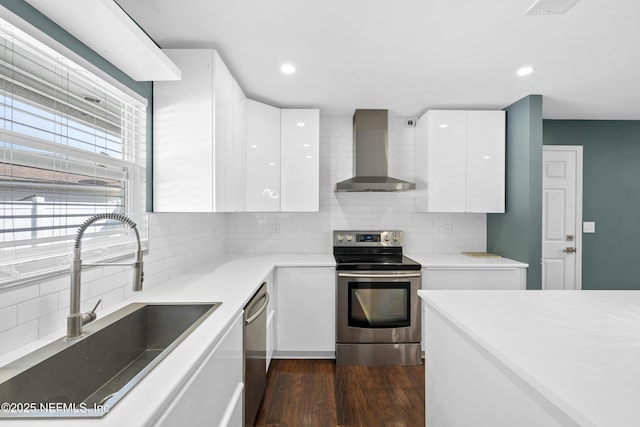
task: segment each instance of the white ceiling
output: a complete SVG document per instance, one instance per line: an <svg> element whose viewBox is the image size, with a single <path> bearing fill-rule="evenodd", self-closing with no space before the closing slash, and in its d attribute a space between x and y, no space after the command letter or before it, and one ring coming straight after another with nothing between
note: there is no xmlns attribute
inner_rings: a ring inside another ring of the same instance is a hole
<svg viewBox="0 0 640 427"><path fill-rule="evenodd" d="M216 48L248 96L281 107L320 107L322 115L351 115L355 108L385 108L400 116L413 117L433 108L502 108L529 94L543 94L544 117L558 119L640 119L640 0L581 0L564 15L529 16L524 14L535 0L148 0L117 0L123 9L163 48ZM529 77L517 77L515 71L523 65L531 65L537 70ZM279 70L283 62L292 62L298 70L294 75L283 75Z"/></svg>

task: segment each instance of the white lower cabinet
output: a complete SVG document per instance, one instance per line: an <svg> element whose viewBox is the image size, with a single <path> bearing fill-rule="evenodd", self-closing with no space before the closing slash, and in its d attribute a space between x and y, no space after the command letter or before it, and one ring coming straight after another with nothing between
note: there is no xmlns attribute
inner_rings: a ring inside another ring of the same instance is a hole
<svg viewBox="0 0 640 427"><path fill-rule="evenodd" d="M243 316L240 314L201 365L187 381L186 384L163 415L157 425L169 427L182 425L197 426L226 426L241 427L243 416L242 401L243 379Z"/></svg>
<svg viewBox="0 0 640 427"><path fill-rule="evenodd" d="M496 267L492 268L486 267L471 268L453 267L436 267L432 268L423 268L422 273L422 289L429 290L526 290L526 273L527 269L523 267ZM422 350L425 351L425 316L422 316L423 321L422 328Z"/></svg>
<svg viewBox="0 0 640 427"><path fill-rule="evenodd" d="M489 290L494 289L511 290L526 289L526 268L515 268L498 267L492 268L485 267L477 268L423 268L422 289L442 289L446 290L453 289L466 289Z"/></svg>
<svg viewBox="0 0 640 427"><path fill-rule="evenodd" d="M222 419L219 424L219 427L223 427L242 426L243 424L244 411L243 402L243 394L244 388L242 383L237 385L237 386L227 407L227 409L223 415Z"/></svg>
<svg viewBox="0 0 640 427"><path fill-rule="evenodd" d="M335 357L335 267L281 267L276 269L276 310L277 314L276 331L276 357L299 357L304 358L325 357Z"/></svg>

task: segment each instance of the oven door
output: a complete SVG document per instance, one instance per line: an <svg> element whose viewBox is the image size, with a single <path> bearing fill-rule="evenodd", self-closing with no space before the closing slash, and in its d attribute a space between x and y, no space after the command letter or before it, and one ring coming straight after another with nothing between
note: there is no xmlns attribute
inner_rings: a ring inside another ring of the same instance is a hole
<svg viewBox="0 0 640 427"><path fill-rule="evenodd" d="M337 271L337 321L336 325L337 343L418 343L421 338L421 317L420 302L417 293L421 286L421 271L394 272L390 271Z"/></svg>

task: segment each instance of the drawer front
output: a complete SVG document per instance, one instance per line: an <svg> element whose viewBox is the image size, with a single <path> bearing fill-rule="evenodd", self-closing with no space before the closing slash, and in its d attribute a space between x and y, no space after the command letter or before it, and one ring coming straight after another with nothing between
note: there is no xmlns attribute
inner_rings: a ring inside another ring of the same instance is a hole
<svg viewBox="0 0 640 427"><path fill-rule="evenodd" d="M430 289L434 290L438 289L447 290L451 289L504 290L514 290L525 289L524 279L526 270L521 268L458 268L454 269L442 268L437 268L433 269L424 269L423 276L423 289Z"/></svg>

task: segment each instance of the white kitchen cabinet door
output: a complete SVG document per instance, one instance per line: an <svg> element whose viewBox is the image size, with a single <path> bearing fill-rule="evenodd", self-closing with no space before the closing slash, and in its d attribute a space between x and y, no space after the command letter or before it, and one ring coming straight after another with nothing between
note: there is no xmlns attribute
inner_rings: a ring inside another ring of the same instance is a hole
<svg viewBox="0 0 640 427"><path fill-rule="evenodd" d="M505 213L505 111L467 111L467 212Z"/></svg>
<svg viewBox="0 0 640 427"><path fill-rule="evenodd" d="M190 426L226 425L240 427L241 423L237 423L238 401L242 402L243 372L243 317L241 313L234 321L223 337L213 350L187 382L162 416L157 425L170 427L184 424L185 420L189 421Z"/></svg>
<svg viewBox="0 0 640 427"><path fill-rule="evenodd" d="M234 125L233 121L234 109L234 79L230 72L219 56L215 53L214 101L214 119L215 139L213 143L215 147L214 158L214 212L225 212L231 210L231 202L232 170L234 162L233 152L234 136Z"/></svg>
<svg viewBox="0 0 640 427"><path fill-rule="evenodd" d="M299 267L294 268L276 268L276 311L277 315L276 328L277 341L276 348L278 357L335 357L335 267Z"/></svg>
<svg viewBox="0 0 640 427"><path fill-rule="evenodd" d="M526 290L526 268L514 268L500 267L498 268L480 267L478 268L429 268L423 269L423 289L438 290Z"/></svg>
<svg viewBox="0 0 640 427"><path fill-rule="evenodd" d="M418 120L416 134L416 211L423 212L504 212L505 200L505 111L476 111L430 110Z"/></svg>
<svg viewBox="0 0 640 427"><path fill-rule="evenodd" d="M214 128L213 124L214 110L213 87L215 67L213 50L165 50L164 52L182 69L182 80L161 82L154 83L153 110L154 116L153 183L154 212L212 212L214 204L214 191L212 177L214 166Z"/></svg>
<svg viewBox="0 0 640 427"><path fill-rule="evenodd" d="M281 114L281 201L280 210L284 212L317 212L319 208L319 109L282 109Z"/></svg>
<svg viewBox="0 0 640 427"><path fill-rule="evenodd" d="M419 201L424 210L430 212L466 212L466 111L452 111L436 110L427 112L419 121L420 135L425 140L420 142L420 147L424 150L416 160L416 171L419 183L423 183L427 189L426 198Z"/></svg>
<svg viewBox="0 0 640 427"><path fill-rule="evenodd" d="M230 172L227 176L231 177L231 181L227 181L224 193L227 199L227 203L226 210L233 212L242 212L246 211L247 164L246 160L247 154L246 148L247 136L247 98L238 83L234 79L233 84L234 89L233 94L234 98L233 103L233 141L231 145L233 149L232 158L232 168Z"/></svg>
<svg viewBox="0 0 640 427"><path fill-rule="evenodd" d="M154 188L154 212L220 212L244 209L244 195L238 197L238 192L244 192L244 182L239 183L236 171L245 161L243 152L246 114L244 110L244 95L216 51L208 49L169 49L164 51L182 71L182 81L154 82L154 139L153 162ZM242 148L234 148L236 141L240 141ZM245 174L241 169L237 174Z"/></svg>
<svg viewBox="0 0 640 427"><path fill-rule="evenodd" d="M281 135L280 128L281 124L280 109L252 100L247 100L246 158L246 211L267 212L280 210L280 170L281 162L280 143Z"/></svg>

